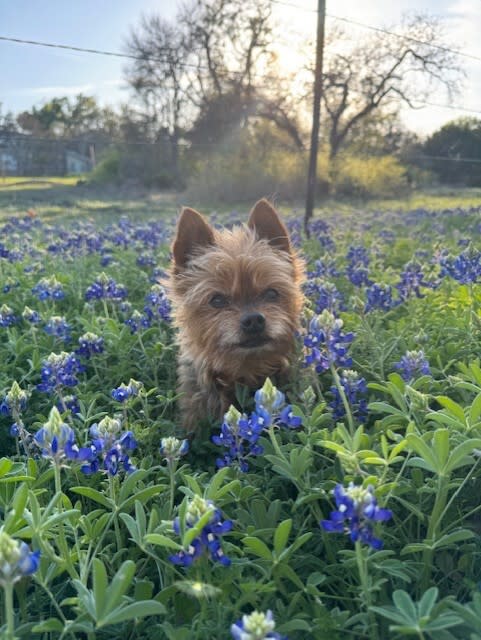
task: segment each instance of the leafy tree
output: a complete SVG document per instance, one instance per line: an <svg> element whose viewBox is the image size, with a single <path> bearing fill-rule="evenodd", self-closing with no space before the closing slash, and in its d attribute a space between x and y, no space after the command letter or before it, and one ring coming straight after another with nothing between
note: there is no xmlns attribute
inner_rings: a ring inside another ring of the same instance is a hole
<svg viewBox="0 0 481 640"><path fill-rule="evenodd" d="M463 117L446 124L428 138L423 147L423 152L428 156L426 160L429 166L438 176L442 182L472 186L481 186L481 119L470 117Z"/></svg>

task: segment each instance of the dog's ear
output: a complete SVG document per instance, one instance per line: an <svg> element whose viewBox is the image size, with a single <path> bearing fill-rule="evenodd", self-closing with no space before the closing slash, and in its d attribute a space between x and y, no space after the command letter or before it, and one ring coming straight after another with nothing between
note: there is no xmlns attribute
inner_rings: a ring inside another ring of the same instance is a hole
<svg viewBox="0 0 481 640"><path fill-rule="evenodd" d="M291 253L291 248L288 231L280 219L276 211L270 203L265 199L260 199L254 206L249 216L248 223L248 227L255 231L259 239L266 239L273 247Z"/></svg>
<svg viewBox="0 0 481 640"><path fill-rule="evenodd" d="M174 260L176 266L182 268L186 266L188 261L197 250L214 244L214 233L211 227L201 214L194 210L189 208L183 208L177 226L176 236L172 248Z"/></svg>

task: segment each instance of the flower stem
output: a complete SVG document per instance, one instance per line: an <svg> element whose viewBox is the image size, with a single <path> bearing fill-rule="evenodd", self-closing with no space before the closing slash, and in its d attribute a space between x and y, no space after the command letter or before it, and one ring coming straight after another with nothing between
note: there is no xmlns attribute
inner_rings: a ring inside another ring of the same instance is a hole
<svg viewBox="0 0 481 640"><path fill-rule="evenodd" d="M345 393L344 387L342 385L338 374L333 364L331 363L330 368L333 380L341 398L343 404L351 435L353 435L355 431L355 427L350 405Z"/></svg>
<svg viewBox="0 0 481 640"><path fill-rule="evenodd" d="M6 629L6 633L5 640L15 640L15 622L14 618L13 595L13 583L7 580L4 585L4 597L5 609Z"/></svg>
<svg viewBox="0 0 481 640"><path fill-rule="evenodd" d="M357 565L360 579L361 592L363 603L367 611L370 625L370 636L371 640L378 640L378 630L375 618L370 608L372 604L371 590L368 577L367 556L361 542L359 540L355 542L355 549Z"/></svg>
<svg viewBox="0 0 481 640"><path fill-rule="evenodd" d="M115 485L115 477L109 474L108 476L109 480L110 497L114 505L115 512L113 514L113 519L114 527L117 549L119 552L122 548L122 544L118 519Z"/></svg>

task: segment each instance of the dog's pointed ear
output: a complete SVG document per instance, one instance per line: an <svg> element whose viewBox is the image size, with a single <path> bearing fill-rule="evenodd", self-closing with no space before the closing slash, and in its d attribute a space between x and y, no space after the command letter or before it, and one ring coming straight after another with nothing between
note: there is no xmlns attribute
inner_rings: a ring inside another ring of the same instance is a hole
<svg viewBox="0 0 481 640"><path fill-rule="evenodd" d="M288 231L271 204L265 199L260 199L254 206L249 216L248 223L248 227L255 231L259 239L266 239L273 247L291 253L291 248Z"/></svg>
<svg viewBox="0 0 481 640"><path fill-rule="evenodd" d="M187 265L188 260L200 249L214 244L214 233L212 228L200 213L190 208L183 208L177 226L176 236L172 248L173 257L176 267L183 268Z"/></svg>

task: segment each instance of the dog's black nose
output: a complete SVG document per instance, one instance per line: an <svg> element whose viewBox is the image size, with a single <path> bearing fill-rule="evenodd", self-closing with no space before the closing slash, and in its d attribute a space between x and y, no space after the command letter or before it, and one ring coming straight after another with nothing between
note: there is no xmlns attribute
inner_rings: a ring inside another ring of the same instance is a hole
<svg viewBox="0 0 481 640"><path fill-rule="evenodd" d="M240 325L243 332L250 335L259 334L263 332L266 324L264 315L258 312L254 312L250 313L247 313L242 316L240 321Z"/></svg>

